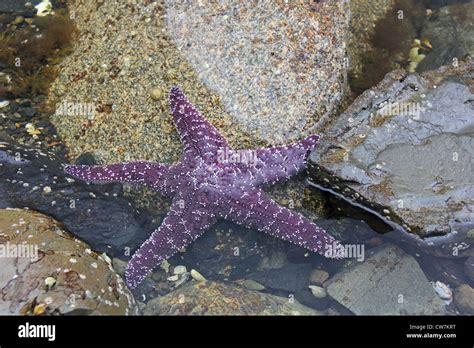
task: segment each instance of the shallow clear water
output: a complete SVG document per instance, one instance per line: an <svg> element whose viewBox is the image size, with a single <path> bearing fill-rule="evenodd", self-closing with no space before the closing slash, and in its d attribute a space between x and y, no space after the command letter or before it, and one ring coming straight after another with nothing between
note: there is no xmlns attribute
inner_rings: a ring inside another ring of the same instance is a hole
<svg viewBox="0 0 474 348"><path fill-rule="evenodd" d="M314 4L227 3L208 5L167 0L125 6L75 4L69 10L62 1L52 2L56 13L38 17L35 9L0 3L0 142L13 142L54 152L64 161L90 165L143 160L170 163L178 160L184 150L169 112L167 93L172 86L179 85L200 111L234 148L241 149L290 144L318 131L325 136L338 117L392 71L403 68L420 74L446 66L453 70L469 61L473 51L473 1L396 1L392 9L384 1L352 2L350 10L336 3ZM227 221L219 223L182 251L154 270L133 292L139 308L148 314L253 314L264 303L271 303L263 314L382 315L430 314L463 315L474 314L474 278L472 220L472 173L463 171L464 206L440 212L441 217L463 211L462 232L422 239L380 211L318 184L301 175L289 184L265 191L282 206L303 215L343 243L347 252L342 260L328 259L301 247ZM117 272L123 277L124 263L170 212L170 200L143 189L107 185L90 188L68 181L55 199L47 197L60 179L60 162L45 180L32 170L29 182L18 178L23 172L13 171L15 151L3 151L0 144L0 189L5 200L0 200L0 208L28 206L58 220L93 249L110 255ZM413 167L413 181L399 184L409 195L418 193L440 178L433 195L437 197L460 177L456 171L472 167L472 155L457 150L453 135L453 152L443 152L444 171ZM395 178L402 176L412 157L399 154L404 151L415 152L429 127L417 129L408 150L398 145L398 133L408 133L410 126L396 128L392 139L394 147L379 158L396 166L388 169ZM120 203L104 216L95 213L96 225L88 213L99 205L79 205L98 196L105 201L119 197ZM472 67L449 79L472 88ZM29 314L53 314L53 309L30 304ZM472 141L472 125L466 120L462 147ZM357 129L357 119L341 126L345 137ZM444 80L429 77L424 81L429 91ZM430 139L431 151L442 153L444 146ZM54 209L77 209L77 219ZM195 284L204 277L212 283L201 290ZM423 235L438 228L431 225L416 234ZM68 197L79 192L80 200L69 203ZM120 227L134 235L126 236L115 231ZM462 157L460 162L447 162L455 154ZM18 307L11 306L8 314L19 314ZM399 93L418 88L414 82ZM383 95L390 85L371 93ZM282 159L282 163L298 156L292 153ZM72 20L66 10L81 14ZM387 208L393 196L388 193L385 201ZM104 234L94 240L95 228ZM377 111L374 100L367 112ZM56 266L69 272L70 264ZM52 270L48 278L61 279ZM176 300L183 307L169 305ZM364 142L365 133L355 140ZM68 312L67 306L55 310ZM377 119L370 125L378 128ZM469 99L463 107L469 110Z"/></svg>

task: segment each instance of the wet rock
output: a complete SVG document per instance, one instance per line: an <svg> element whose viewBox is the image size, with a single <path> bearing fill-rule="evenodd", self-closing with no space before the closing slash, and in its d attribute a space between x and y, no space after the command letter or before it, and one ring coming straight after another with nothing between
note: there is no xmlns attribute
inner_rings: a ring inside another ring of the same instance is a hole
<svg viewBox="0 0 474 348"><path fill-rule="evenodd" d="M320 315L319 311L303 306L297 301L245 289L239 286L227 283L209 282L192 282L179 289L179 291L174 291L164 296L149 301L144 311L144 315Z"/></svg>
<svg viewBox="0 0 474 348"><path fill-rule="evenodd" d="M457 68L445 67L421 75L395 71L387 75L381 83L371 90L365 92L350 106L328 130L320 145L310 156L310 173L312 182L376 213L388 223L394 222L399 227L420 236L438 235L456 231L463 236L472 226L474 219L472 206L474 197L472 148L474 120L472 81L473 61L468 61Z"/></svg>
<svg viewBox="0 0 474 348"><path fill-rule="evenodd" d="M260 291L265 290L265 286L251 279L247 279L242 282L242 286L250 290Z"/></svg>
<svg viewBox="0 0 474 348"><path fill-rule="evenodd" d="M126 262L122 260L117 258L113 258L112 262L115 271L122 276L124 276L126 265L127 264Z"/></svg>
<svg viewBox="0 0 474 348"><path fill-rule="evenodd" d="M444 302L436 294L432 286L422 271L415 259L394 245L385 245L379 248L372 249L364 262L356 264L337 274L328 281L327 290L330 296L357 315L430 315L445 314Z"/></svg>
<svg viewBox="0 0 474 348"><path fill-rule="evenodd" d="M122 196L121 185L89 185L63 173L63 161L53 154L39 149L7 142L0 142L0 208L12 207L33 209L55 218L63 223L66 229L89 244L96 250L123 257L126 251L132 251L144 241L153 227L149 225L146 214L139 212L132 207L127 199Z"/></svg>
<svg viewBox="0 0 474 348"><path fill-rule="evenodd" d="M0 3L0 13L4 12L5 13L10 13L21 14L24 16L32 17L36 12L34 6L41 2L43 0L2 0Z"/></svg>
<svg viewBox="0 0 474 348"><path fill-rule="evenodd" d="M262 284L266 287L291 293L294 293L306 287L307 288L309 276L311 272L311 264L288 264L283 267L276 269L271 269L250 274L248 277Z"/></svg>
<svg viewBox="0 0 474 348"><path fill-rule="evenodd" d="M454 294L454 298L455 302L462 313L465 314L474 315L474 289L467 284L463 284L456 289Z"/></svg>
<svg viewBox="0 0 474 348"><path fill-rule="evenodd" d="M474 56L474 27L472 24L474 20L474 4L471 0L466 2L454 4L437 9L431 17L425 19L421 33L421 37L428 38L433 47L426 57L418 66L418 71L423 71L435 69L442 65L455 63L454 58L460 61L469 55Z"/></svg>
<svg viewBox="0 0 474 348"><path fill-rule="evenodd" d="M2 293L0 300L0 315L30 315L34 313L52 315L70 314L111 315L130 315L139 314L136 303L121 277L115 273L106 259L90 249L88 245L74 238L68 233L64 231L59 223L42 214L25 210L0 209L0 251L9 250L9 254L0 258L0 286ZM16 256L12 254L13 250L17 251Z"/></svg>
<svg viewBox="0 0 474 348"><path fill-rule="evenodd" d="M474 257L471 257L467 258L464 264L464 267L465 273L473 282L474 280Z"/></svg>
<svg viewBox="0 0 474 348"><path fill-rule="evenodd" d="M312 294L315 298L321 299L326 297L327 296L327 292L325 288L323 287L318 286L314 285L310 285L309 288Z"/></svg>
<svg viewBox="0 0 474 348"><path fill-rule="evenodd" d="M322 285L329 277L328 271L320 270L317 269L312 271L309 278L309 282L312 284L315 284Z"/></svg>
<svg viewBox="0 0 474 348"><path fill-rule="evenodd" d="M279 251L277 251L272 253L268 256L265 256L260 262L258 266L258 270L264 270L269 269L280 268L287 264L288 262L287 257L285 252Z"/></svg>
<svg viewBox="0 0 474 348"><path fill-rule="evenodd" d="M345 59L344 39L348 34L349 6L347 1L301 4L297 2L258 3L236 2L222 2L210 3L205 6L194 2L166 1L167 28L172 38L207 86L219 94L225 107L240 123L243 129L266 141L273 139L280 142L300 137L302 132L331 116L336 109L344 93ZM323 115L318 118L311 115Z"/></svg>
<svg viewBox="0 0 474 348"><path fill-rule="evenodd" d="M349 244L354 243L359 243L362 241L370 239L372 237L376 237L380 235L372 229L366 222L361 220L350 218L342 218L340 219L322 219L316 222L319 226L327 231L341 242Z"/></svg>
<svg viewBox="0 0 474 348"><path fill-rule="evenodd" d="M34 116L35 116L36 112L35 108L29 107L21 107L23 108L19 108L17 111L20 115L28 119Z"/></svg>

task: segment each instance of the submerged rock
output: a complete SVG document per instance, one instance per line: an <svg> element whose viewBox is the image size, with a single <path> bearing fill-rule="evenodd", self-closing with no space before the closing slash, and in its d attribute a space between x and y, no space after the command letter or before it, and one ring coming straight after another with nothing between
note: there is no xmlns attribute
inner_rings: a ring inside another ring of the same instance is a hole
<svg viewBox="0 0 474 348"><path fill-rule="evenodd" d="M426 57L418 66L418 71L423 71L435 69L442 65L455 63L455 58L458 62L468 56L474 56L474 1L465 1L467 2L454 4L437 9L433 15L425 19L421 33L421 37L429 39L433 47Z"/></svg>
<svg viewBox="0 0 474 348"><path fill-rule="evenodd" d="M272 289L285 291L290 293L294 293L307 287L309 283L309 278L313 267L309 264L287 264L281 268L259 271L249 275L248 277Z"/></svg>
<svg viewBox="0 0 474 348"><path fill-rule="evenodd" d="M473 281L474 281L474 257L472 256L468 258L467 258L464 264L464 270L466 275Z"/></svg>
<svg viewBox="0 0 474 348"><path fill-rule="evenodd" d="M62 229L59 223L40 213L23 210L0 209L0 250L3 254L0 260L0 286L2 295L0 299L0 315L38 315L43 314L52 315L71 314L84 315L136 315L138 311L135 301L121 277L115 273L106 258L90 250L89 246L73 237ZM16 256L12 253L16 249ZM9 254L4 254L7 249Z"/></svg>
<svg viewBox="0 0 474 348"><path fill-rule="evenodd" d="M165 1L167 16L167 29L180 50L207 86L219 94L226 109L240 124L244 130L265 141L281 142L299 138L304 131L318 126L335 112L344 94L346 69L344 61L346 55L345 40L348 33L349 12L349 1L303 3L295 2L239 2L227 1L210 3Z"/></svg>
<svg viewBox="0 0 474 348"><path fill-rule="evenodd" d="M379 248L372 249L364 262L357 264L337 274L328 281L327 291L330 296L357 315L431 315L446 314L443 301L436 295L435 291L414 258L399 248L393 245L386 245Z"/></svg>
<svg viewBox="0 0 474 348"><path fill-rule="evenodd" d="M474 315L474 290L470 285L464 284L455 289L454 297L456 304L463 314Z"/></svg>
<svg viewBox="0 0 474 348"><path fill-rule="evenodd" d="M41 212L62 222L66 229L89 244L96 250L123 257L126 248L133 250L145 239L150 230L143 226L140 219L146 220L144 215L135 210L123 196L121 190L121 185L89 185L63 173L63 161L52 153L35 148L6 142L0 142L0 208L28 208Z"/></svg>
<svg viewBox="0 0 474 348"><path fill-rule="evenodd" d="M321 315L318 311L312 309L304 306L295 300L262 293L250 290L231 284L206 281L208 282L192 282L166 295L154 299L148 302L144 311L144 315Z"/></svg>
<svg viewBox="0 0 474 348"><path fill-rule="evenodd" d="M458 68L445 67L420 75L395 71L387 75L379 85L361 95L339 118L328 130L319 146L311 154L309 160L311 181L320 186L344 197L353 204L360 205L377 214L388 223L394 222L404 230L424 237L457 231L464 236L474 223L474 198L473 155L472 149L474 124L473 62L469 61ZM467 250L459 248L459 255Z"/></svg>

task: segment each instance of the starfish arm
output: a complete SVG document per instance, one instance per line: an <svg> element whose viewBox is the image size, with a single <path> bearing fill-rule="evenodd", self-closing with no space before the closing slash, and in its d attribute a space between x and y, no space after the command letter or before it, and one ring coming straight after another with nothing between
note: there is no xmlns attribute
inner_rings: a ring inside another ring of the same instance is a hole
<svg viewBox="0 0 474 348"><path fill-rule="evenodd" d="M178 87L173 87L170 92L170 108L178 131L185 148L185 157L194 157L198 155L204 159L210 160L216 157L218 150L223 148L228 147L226 140L222 137L214 126L203 117L199 112L188 100L182 91Z"/></svg>
<svg viewBox="0 0 474 348"><path fill-rule="evenodd" d="M255 190L250 193L245 193L235 196L227 202L229 207L222 213L222 217L240 225L266 233L331 258L335 257L340 258L343 256L342 251L342 245L333 237L324 230L313 223L303 216L277 204L277 203L268 197L260 190ZM336 253L332 253L333 249Z"/></svg>
<svg viewBox="0 0 474 348"><path fill-rule="evenodd" d="M165 165L151 162L139 161L140 162L123 163L119 163L108 165L97 165L93 166L85 165L66 165L64 169L66 173L91 183L109 183L116 182L137 184L146 186L157 191L166 192L166 181L169 176L169 168Z"/></svg>
<svg viewBox="0 0 474 348"><path fill-rule="evenodd" d="M141 246L128 263L125 274L126 280L129 287L134 288L162 261L170 257L174 254L188 245L200 236L212 225L217 221L215 215L206 210L206 206L204 197L193 196L191 192L190 194L186 195L179 194L175 196L170 210L159 228L153 232L149 238Z"/></svg>
<svg viewBox="0 0 474 348"><path fill-rule="evenodd" d="M289 145L269 148L256 149L256 162L254 166L250 167L256 185L267 184L273 184L279 181L288 179L306 168L306 158L309 151L311 151L319 140L319 135L312 135L300 141Z"/></svg>

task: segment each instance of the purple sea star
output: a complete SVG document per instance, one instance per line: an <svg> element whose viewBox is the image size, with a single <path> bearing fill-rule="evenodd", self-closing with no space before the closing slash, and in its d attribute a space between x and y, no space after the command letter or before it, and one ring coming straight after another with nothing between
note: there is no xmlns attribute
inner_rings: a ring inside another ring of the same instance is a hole
<svg viewBox="0 0 474 348"><path fill-rule="evenodd" d="M65 166L65 172L91 183L124 182L143 185L166 196L173 196L172 204L169 212L158 229L153 232L129 261L125 273L128 286L134 289L158 263L170 257L200 236L219 219L226 219L238 224L264 232L329 257L342 257L340 244L329 234L301 215L281 206L265 195L259 186L274 184L279 181L288 179L306 168L306 156L319 140L319 135L312 135L294 144L276 147L239 151L231 150L222 135L205 119L201 115L178 88L174 87L170 93L170 106L178 132L185 147L181 162L171 165L149 162L121 163L101 166L69 165ZM337 251L331 254L327 253L328 246Z"/></svg>

